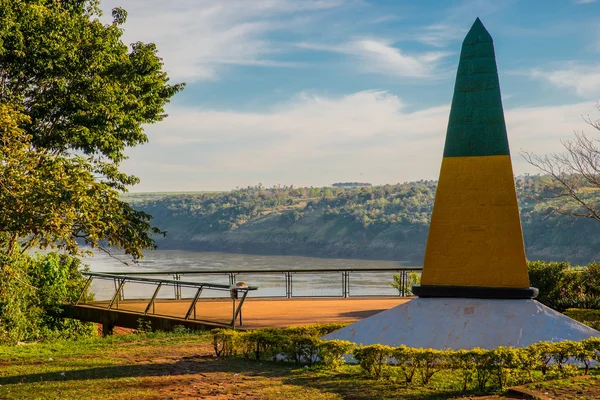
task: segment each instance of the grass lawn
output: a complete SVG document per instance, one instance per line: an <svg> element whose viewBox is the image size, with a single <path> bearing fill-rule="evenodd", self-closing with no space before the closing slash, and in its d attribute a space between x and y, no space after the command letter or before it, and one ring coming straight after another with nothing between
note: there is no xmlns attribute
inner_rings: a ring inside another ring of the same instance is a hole
<svg viewBox="0 0 600 400"><path fill-rule="evenodd" d="M316 368L300 368L290 364L250 361L242 359L219 360L215 358L209 335L153 333L151 334L125 335L68 342L58 342L10 347L0 347L0 399L304 399L308 400L343 399L361 400L382 399L454 399L464 397L456 388L452 376L440 374L434 376L430 387L406 387L399 383L369 379L361 375L358 367L346 366L336 372L327 371ZM600 385L596 378L583 380L544 382L540 389L547 393L558 390L556 399L597 399L600 392ZM594 397L585 397L586 392L595 393ZM488 398L525 398L493 396ZM580 397L571 397L571 393Z"/></svg>

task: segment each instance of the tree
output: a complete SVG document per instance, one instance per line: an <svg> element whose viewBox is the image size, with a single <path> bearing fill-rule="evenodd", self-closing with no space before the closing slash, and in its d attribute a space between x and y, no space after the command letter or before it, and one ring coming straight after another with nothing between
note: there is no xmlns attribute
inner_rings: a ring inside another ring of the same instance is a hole
<svg viewBox="0 0 600 400"><path fill-rule="evenodd" d="M600 205L598 199L598 190L600 190L600 139L587 137L583 132L576 132L574 139L561 141L565 151L544 156L540 156L527 152L523 152L526 161L536 167L549 177L544 182L546 195L561 200L553 203L550 212L576 217L589 218L600 222ZM600 131L600 120L593 120L588 116L583 119L595 129ZM600 112L600 102L596 105Z"/></svg>
<svg viewBox="0 0 600 400"><path fill-rule="evenodd" d="M130 48L121 41L122 28L128 14L122 9L113 9L113 23L104 25L99 19L101 15L97 0L0 0L0 132L2 143L0 166L0 249L8 256L14 253L18 242L24 246L57 246L74 254L79 253L79 242L101 249L111 246L120 247L135 259L141 257L143 249L155 246L151 235L162 232L150 224L151 215L135 210L118 197L139 180L120 171L125 149L148 142L142 125L161 121L165 116L163 107L173 95L183 89L184 84L170 85L154 44L133 43Z"/></svg>
<svg viewBox="0 0 600 400"><path fill-rule="evenodd" d="M147 214L141 213L119 199L119 192L103 181L97 181L85 157L56 155L43 151L38 151L31 143L31 136L18 126L28 121L28 117L0 103L0 206L0 242L6 256L11 257L17 249L20 237L23 250L36 244L44 247L56 245L72 253L77 253L79 239L95 247L101 247L100 241L123 248L128 254L139 255L140 249L152 246L151 238L145 232L151 229Z"/></svg>

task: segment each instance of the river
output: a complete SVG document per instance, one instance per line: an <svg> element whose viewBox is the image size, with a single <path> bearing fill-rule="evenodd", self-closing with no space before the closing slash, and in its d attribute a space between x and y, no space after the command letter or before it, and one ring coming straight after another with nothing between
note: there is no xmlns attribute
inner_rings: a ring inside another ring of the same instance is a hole
<svg viewBox="0 0 600 400"><path fill-rule="evenodd" d="M293 275L293 296L342 296L342 274L338 270L373 268L407 268L407 266L395 261L320 258L294 256L275 256L169 250L145 251L143 260L134 264L121 254L111 257L103 253L97 253L92 257L85 258L84 263L89 265L92 272L147 272L164 271L165 275L159 277L172 279L174 271L183 272L181 280L229 284L229 277L225 274L202 274L197 272L240 271L254 271L265 270L276 271L293 270L298 272ZM352 272L349 277L351 295L396 295L399 293L389 284L393 279L393 271L384 272ZM256 285L261 289L252 295L261 296L285 296L285 279L283 274L276 273L248 274L240 273L235 277L238 282L242 280L250 285ZM142 285L138 284L139 288L128 290L136 293L142 298L150 288L142 292ZM109 287L95 289L98 294L106 292L102 297L108 296ZM323 271L316 273L304 273L300 271L309 269ZM129 283L130 288L137 284ZM126 261L130 265L125 265L122 261Z"/></svg>

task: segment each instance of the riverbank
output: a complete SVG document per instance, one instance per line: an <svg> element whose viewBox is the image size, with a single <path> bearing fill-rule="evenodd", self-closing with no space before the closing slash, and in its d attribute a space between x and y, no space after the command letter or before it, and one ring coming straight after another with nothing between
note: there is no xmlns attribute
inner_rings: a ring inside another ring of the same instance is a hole
<svg viewBox="0 0 600 400"><path fill-rule="evenodd" d="M356 188L268 188L257 187L217 193L156 194L151 193L129 194L124 197L132 206L153 216L152 223L167 232L166 237L156 236L158 247L163 250L184 250L202 252L218 252L275 256L286 255L331 258L402 261L410 265L422 265L435 190L435 181L421 181L396 185ZM576 264L587 264L600 258L600 226L598 222L583 218L575 219L551 213L557 199L543 199L543 186L537 177L517 178L517 189L527 256L530 260L567 261Z"/></svg>

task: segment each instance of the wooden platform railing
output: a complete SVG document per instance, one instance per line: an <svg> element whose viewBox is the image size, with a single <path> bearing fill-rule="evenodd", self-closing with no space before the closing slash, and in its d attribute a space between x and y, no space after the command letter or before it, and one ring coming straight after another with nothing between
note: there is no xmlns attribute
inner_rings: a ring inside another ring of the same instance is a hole
<svg viewBox="0 0 600 400"><path fill-rule="evenodd" d="M181 301L181 288L190 288L195 291L193 296L190 300L190 305L183 320L202 321L196 319L196 306L202 294L208 292L226 292L232 300L232 317L230 325L234 329L238 318L240 327L243 323L242 316L242 307L249 292L259 289L255 286L237 285L228 285L168 279L151 278L111 273L84 272L83 275L88 278L77 301L74 306L84 305L90 307L114 311L120 310L120 304L125 300L124 293L125 285L129 283L139 283L155 286L152 296L148 300L144 312L135 312L141 316L158 316L155 311L155 302L162 288L173 287L179 295L176 299ZM94 280L106 280L114 282L115 292L111 299L107 301L96 301L93 293L88 292ZM203 321L212 324L220 325L219 321Z"/></svg>

